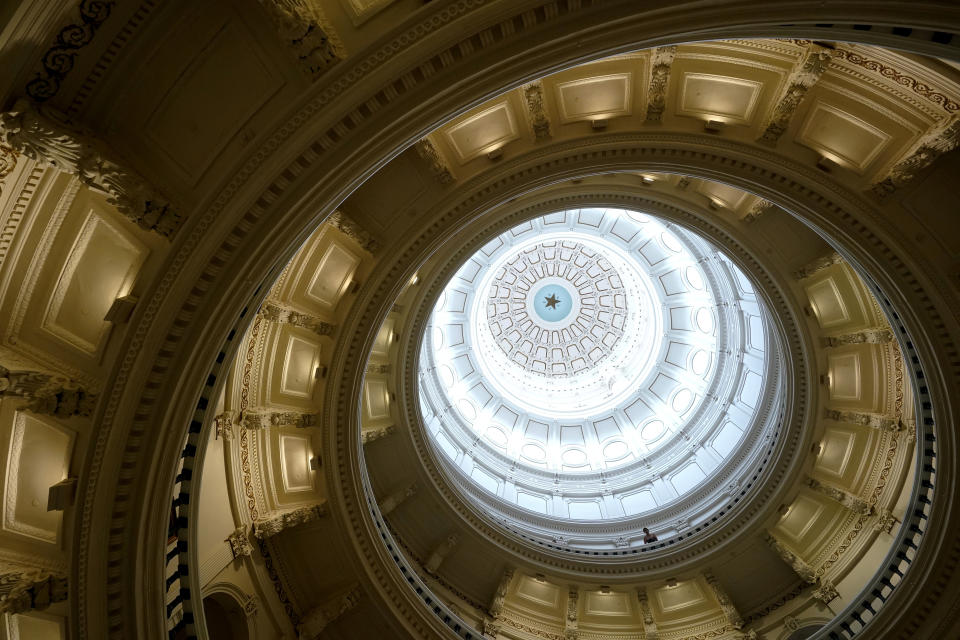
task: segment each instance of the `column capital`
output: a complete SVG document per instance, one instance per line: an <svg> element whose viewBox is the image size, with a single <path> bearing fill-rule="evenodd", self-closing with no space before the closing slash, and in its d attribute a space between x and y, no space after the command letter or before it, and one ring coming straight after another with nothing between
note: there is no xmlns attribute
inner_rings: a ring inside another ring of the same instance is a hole
<svg viewBox="0 0 960 640"><path fill-rule="evenodd" d="M80 129L63 114L48 106L37 107L23 98L14 103L12 110L0 115L0 143L27 157L73 175L88 188L103 193L107 199L119 212L142 228L170 237L178 230L182 220L172 204L134 171L118 159L105 144L87 131Z"/></svg>
<svg viewBox="0 0 960 640"><path fill-rule="evenodd" d="M253 535L257 538L263 540L274 536L286 529L320 519L328 514L328 507L325 501L305 506L275 515L271 517L255 521L253 525Z"/></svg>

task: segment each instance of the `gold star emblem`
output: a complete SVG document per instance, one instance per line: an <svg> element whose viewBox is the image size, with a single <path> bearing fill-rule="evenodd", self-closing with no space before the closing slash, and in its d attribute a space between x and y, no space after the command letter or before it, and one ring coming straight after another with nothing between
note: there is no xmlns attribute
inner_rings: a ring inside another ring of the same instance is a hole
<svg viewBox="0 0 960 640"><path fill-rule="evenodd" d="M557 305L561 301L554 295L556 294L551 294L551 296L545 298L546 302L546 306L549 308L556 309Z"/></svg>

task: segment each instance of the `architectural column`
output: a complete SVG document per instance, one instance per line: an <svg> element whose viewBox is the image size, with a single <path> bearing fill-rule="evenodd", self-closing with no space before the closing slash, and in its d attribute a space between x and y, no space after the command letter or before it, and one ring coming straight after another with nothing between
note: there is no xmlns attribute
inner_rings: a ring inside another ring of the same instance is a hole
<svg viewBox="0 0 960 640"><path fill-rule="evenodd" d="M806 52L800 59L785 83L785 90L777 101L763 132L758 141L774 146L787 129L800 103L811 87L815 85L829 65L831 56L828 50L812 43Z"/></svg>
<svg viewBox="0 0 960 640"><path fill-rule="evenodd" d="M362 444L365 445L371 442L384 438L397 432L397 429L395 425L389 425L389 426L362 431L361 436Z"/></svg>
<svg viewBox="0 0 960 640"><path fill-rule="evenodd" d="M710 571L704 573L704 577L711 588L720 605L721 609L729 624L736 629L741 629L744 623L743 619L728 594L718 580Z"/></svg>
<svg viewBox="0 0 960 640"><path fill-rule="evenodd" d="M68 584L66 575L36 568L6 567L0 574L0 613L16 614L38 609L46 609L50 604L66 600L68 595Z"/></svg>
<svg viewBox="0 0 960 640"><path fill-rule="evenodd" d="M12 110L0 115L0 143L20 154L74 176L84 185L105 195L107 199L118 211L141 227L168 237L175 233L183 221L172 205L140 176L121 162L107 149L106 145L88 133L80 130L62 114L47 106L37 107L22 99L16 102Z"/></svg>
<svg viewBox="0 0 960 640"><path fill-rule="evenodd" d="M859 425L887 431L898 431L903 429L903 423L899 420L885 415L830 409L825 409L825 418L839 422Z"/></svg>
<svg viewBox="0 0 960 640"><path fill-rule="evenodd" d="M835 347L847 345L862 344L886 344L894 341L894 336L892 330L883 328L869 329L853 333L838 336L824 337L823 342L826 347Z"/></svg>
<svg viewBox="0 0 960 640"><path fill-rule="evenodd" d="M772 533L768 532L764 535L767 543L781 558L785 563L789 565L802 580L810 584L816 584L817 580L814 570L795 554L784 546Z"/></svg>
<svg viewBox="0 0 960 640"><path fill-rule="evenodd" d="M378 501L381 515L386 516L394 510L407 499L415 495L418 489L416 481L388 495L382 500Z"/></svg>
<svg viewBox="0 0 960 640"><path fill-rule="evenodd" d="M658 629L653 617L646 588L642 586L637 592L641 613L643 618L644 632L644 636L645 640L659 640L659 634Z"/></svg>
<svg viewBox="0 0 960 640"><path fill-rule="evenodd" d="M545 109L544 100L543 84L541 80L537 80L522 87L523 95L526 108L526 116L536 141L540 141L551 137L551 127L548 115Z"/></svg>
<svg viewBox="0 0 960 640"><path fill-rule="evenodd" d="M813 490L837 502L846 508L860 515L869 515L874 509L865 501L839 488L825 484L814 478L807 476L804 483Z"/></svg>
<svg viewBox="0 0 960 640"><path fill-rule="evenodd" d="M291 411L270 411L262 408L244 410L241 415L241 425L248 429L263 429L269 427L292 427L303 428L317 426L317 415L313 413L306 413Z"/></svg>
<svg viewBox="0 0 960 640"><path fill-rule="evenodd" d="M671 67L678 48L674 45L656 48L652 54L650 64L651 70L648 91L648 101L645 119L646 123L660 123L665 109L667 92Z"/></svg>
<svg viewBox="0 0 960 640"><path fill-rule="evenodd" d="M258 312L265 320L276 323L283 323L308 329L321 336L328 336L333 334L337 327L333 324L309 315L272 302L265 302Z"/></svg>
<svg viewBox="0 0 960 640"><path fill-rule="evenodd" d="M314 640L319 637L326 627L334 621L358 605L362 593L359 585L354 585L348 592L341 596L327 602L308 611L303 615L297 628L298 640Z"/></svg>
<svg viewBox="0 0 960 640"><path fill-rule="evenodd" d="M346 50L332 26L326 19L316 2L309 0L259 0L273 22L280 38L290 49L300 68L308 77L316 78L341 60L346 57Z"/></svg>
<svg viewBox="0 0 960 640"><path fill-rule="evenodd" d="M568 596L566 616L564 622L564 640L578 640L579 636L578 621L578 608L579 592L577 586L571 585L568 592Z"/></svg>
<svg viewBox="0 0 960 640"><path fill-rule="evenodd" d="M456 534L451 534L442 542L436 547L427 560L424 566L425 570L431 574L435 574L444 560L454 549L458 542L458 538Z"/></svg>
<svg viewBox="0 0 960 640"><path fill-rule="evenodd" d="M922 170L926 168L942 155L960 146L960 119L946 119L943 124L933 129L919 139L910 154L891 168L885 177L873 185L871 189L872 193L881 199L888 196L901 186L913 180Z"/></svg>
<svg viewBox="0 0 960 640"><path fill-rule="evenodd" d="M843 259L837 252L833 251L828 254L815 259L800 269L793 273L794 278L798 280L806 279L827 268L833 265L842 263Z"/></svg>
<svg viewBox="0 0 960 640"><path fill-rule="evenodd" d="M349 237L363 249L369 253L374 254L380 249L380 243L368 231L340 211L334 211L325 222Z"/></svg>
<svg viewBox="0 0 960 640"><path fill-rule="evenodd" d="M32 371L13 371L0 365L0 396L14 396L24 398L27 402L25 409L38 414L51 415L62 418L78 415L83 416L91 416L98 396L89 392L78 384L64 377Z"/></svg>
<svg viewBox="0 0 960 640"><path fill-rule="evenodd" d="M302 507L275 515L271 517L255 521L253 525L253 533L256 538L264 540L274 536L286 529L320 519L328 514L327 502L324 501Z"/></svg>

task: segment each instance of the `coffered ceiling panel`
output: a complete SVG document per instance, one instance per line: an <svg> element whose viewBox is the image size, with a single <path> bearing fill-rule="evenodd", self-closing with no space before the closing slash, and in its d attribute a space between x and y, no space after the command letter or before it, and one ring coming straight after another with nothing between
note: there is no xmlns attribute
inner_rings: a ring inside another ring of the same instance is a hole
<svg viewBox="0 0 960 640"><path fill-rule="evenodd" d="M48 488L67 477L73 443L73 435L54 423L43 420L26 411L18 411L13 414L13 422L7 464L6 484L4 490L3 529L49 543L56 543L62 514L58 511L47 511Z"/></svg>
<svg viewBox="0 0 960 640"><path fill-rule="evenodd" d="M830 381L830 399L856 403L862 399L861 386L861 364L859 354L853 351L853 353L833 354L828 357L828 369Z"/></svg>
<svg viewBox="0 0 960 640"><path fill-rule="evenodd" d="M104 318L116 298L124 296L131 290L138 271L148 253L146 247L120 226L91 210L85 220L54 287L41 323L42 328L76 349L93 356L101 350L111 326Z"/></svg>
<svg viewBox="0 0 960 640"><path fill-rule="evenodd" d="M556 87L557 102L559 107L562 124L583 120L602 120L620 116L631 115L633 111L633 74L629 73L614 74L589 77L558 83Z"/></svg>
<svg viewBox="0 0 960 640"><path fill-rule="evenodd" d="M319 363L321 349L318 336L310 331L287 324L282 324L275 330L275 345L272 351L271 382L268 387L267 404L273 406L288 406L296 408L312 409L316 386L315 373Z"/></svg>
<svg viewBox="0 0 960 640"><path fill-rule="evenodd" d="M389 391L386 380L368 377L364 383L364 409L365 417L374 421L387 419L390 417L389 410Z"/></svg>
<svg viewBox="0 0 960 640"><path fill-rule="evenodd" d="M310 491L314 488L313 479L310 468L310 460L312 456L312 450L310 440L306 435L298 434L281 434L279 438L280 460L283 490L288 493Z"/></svg>
<svg viewBox="0 0 960 640"><path fill-rule="evenodd" d="M358 26L386 7L396 0L340 0L340 3L348 13L354 25Z"/></svg>
<svg viewBox="0 0 960 640"><path fill-rule="evenodd" d="M700 73L687 72L682 75L677 114L711 120L719 120L726 123L747 125L751 123L756 110L763 85L760 81L743 78Z"/></svg>
<svg viewBox="0 0 960 640"><path fill-rule="evenodd" d="M338 243L330 243L322 254L307 287L306 295L311 301L328 310L335 308L338 302L350 285L352 277L360 263L361 258Z"/></svg>
<svg viewBox="0 0 960 640"><path fill-rule="evenodd" d="M802 557L813 557L819 548L823 547L849 514L838 502L809 490L803 490L789 506L787 513L780 519L775 528L776 536Z"/></svg>
<svg viewBox="0 0 960 640"><path fill-rule="evenodd" d="M880 320L873 310L874 305L871 297L850 267L844 264L836 264L815 275L806 282L805 289L812 310L821 328L836 333L855 330L873 326Z"/></svg>
<svg viewBox="0 0 960 640"><path fill-rule="evenodd" d="M870 480L869 475L864 469L873 462L879 440L879 434L870 428L857 425L830 424L826 429L820 443L821 450L814 463L813 473L816 478L849 491L855 494L860 492L864 484Z"/></svg>
<svg viewBox="0 0 960 640"><path fill-rule="evenodd" d="M863 173L891 140L891 135L863 119L832 104L818 99L807 113L796 138L797 142L817 151L837 163Z"/></svg>
<svg viewBox="0 0 960 640"><path fill-rule="evenodd" d="M661 615L657 616L661 621L677 616L680 610L690 608L701 608L707 603L706 594L704 590L697 580L692 579L678 582L675 587L666 586L658 588L654 591L655 596L653 600L657 611Z"/></svg>
<svg viewBox="0 0 960 640"><path fill-rule="evenodd" d="M33 611L29 613L4 616L7 640L64 640L66 636L66 618L39 611Z"/></svg>
<svg viewBox="0 0 960 640"><path fill-rule="evenodd" d="M203 48L202 53L191 62L166 93L146 122L146 138L162 152L187 184L196 184L216 157L239 130L284 84L282 76L271 67L256 40L237 19L223 25ZM196 100L197 95L203 95L205 100Z"/></svg>
<svg viewBox="0 0 960 640"><path fill-rule="evenodd" d="M519 138L518 120L514 105L509 101L508 97L490 104L477 113L468 116L453 124L444 130L445 139L454 152L459 163L463 164L477 157L501 147Z"/></svg>

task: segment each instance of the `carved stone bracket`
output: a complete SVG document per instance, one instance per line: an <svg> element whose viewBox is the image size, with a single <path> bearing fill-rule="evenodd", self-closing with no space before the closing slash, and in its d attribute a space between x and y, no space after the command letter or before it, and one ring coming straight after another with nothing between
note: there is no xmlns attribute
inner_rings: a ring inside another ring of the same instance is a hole
<svg viewBox="0 0 960 640"><path fill-rule="evenodd" d="M451 553L458 543L458 538L456 534L451 534L435 548L425 563L424 568L428 573L433 574L437 571L445 558Z"/></svg>
<svg viewBox="0 0 960 640"><path fill-rule="evenodd" d="M960 145L960 119L946 120L943 125L932 130L918 140L912 152L904 159L893 166L885 176L871 187L871 192L880 199L884 198L911 181L924 169L931 165L936 159Z"/></svg>
<svg viewBox="0 0 960 640"><path fill-rule="evenodd" d="M817 82L829 65L831 57L829 51L817 45L812 44L808 46L809 51L802 57L785 84L786 88L778 100L758 141L774 146L787 129L799 105L806 94Z"/></svg>
<svg viewBox="0 0 960 640"><path fill-rule="evenodd" d="M19 153L13 148L4 144L0 143L0 184L15 169L19 155Z"/></svg>
<svg viewBox="0 0 960 640"><path fill-rule="evenodd" d="M27 400L26 409L34 413L66 418L72 416L91 416L98 396L89 392L78 384L66 378L45 373L29 371L12 371L0 365L0 396L17 396Z"/></svg>
<svg viewBox="0 0 960 640"><path fill-rule="evenodd" d="M501 615L510 584L515 574L514 568L507 568L502 576L488 610L491 617L495 620Z"/></svg>
<svg viewBox="0 0 960 640"><path fill-rule="evenodd" d="M887 509L883 509L876 514L877 518L873 526L873 529L878 532L891 533L895 525L900 521L893 515L891 511Z"/></svg>
<svg viewBox="0 0 960 640"><path fill-rule="evenodd" d="M380 244L369 232L347 216L337 210L327 218L326 223L349 237L362 247L361 248L369 253L374 254L379 250Z"/></svg>
<svg viewBox="0 0 960 640"><path fill-rule="evenodd" d="M830 409L825 409L825 418L840 422L859 425L893 432L903 430L903 425L901 420L887 416L882 415Z"/></svg>
<svg viewBox="0 0 960 640"><path fill-rule="evenodd" d="M638 599L644 623L644 636L646 640L659 640L659 635L658 629L653 617L648 595L645 587L641 587L638 591Z"/></svg>
<svg viewBox="0 0 960 640"><path fill-rule="evenodd" d="M293 310L271 302L266 302L258 312L266 321L289 324L307 329L321 336L330 336L336 331L336 326L330 323L307 314Z"/></svg>
<svg viewBox="0 0 960 640"><path fill-rule="evenodd" d="M867 502L839 488L825 484L814 478L808 476L805 480L805 484L815 491L837 502L848 509L859 515L869 515L873 509Z"/></svg>
<svg viewBox="0 0 960 640"><path fill-rule="evenodd" d="M366 373L380 374L383 375L388 374L391 370L391 364L377 364L369 363L365 369Z"/></svg>
<svg viewBox="0 0 960 640"><path fill-rule="evenodd" d="M445 185L453 182L454 177L446 161L428 138L423 138L414 145L415 150L418 156L427 163L433 175L440 183Z"/></svg>
<svg viewBox="0 0 960 640"><path fill-rule="evenodd" d="M305 413L290 411L279 412L251 409L242 412L241 421L242 426L248 429L263 429L269 427L292 427L303 428L317 426L317 415L313 413Z"/></svg>
<svg viewBox="0 0 960 640"><path fill-rule="evenodd" d="M800 280L808 278L836 264L842 263L844 259L835 251L820 257L812 261L799 270L795 271L793 275L795 279Z"/></svg>
<svg viewBox="0 0 960 640"><path fill-rule="evenodd" d="M674 45L656 48L652 55L650 80L648 92L648 100L645 121L649 123L660 123L666 106L666 97L671 67L678 48Z"/></svg>
<svg viewBox="0 0 960 640"><path fill-rule="evenodd" d="M235 434L234 426L238 413L232 410L227 410L215 416L214 421L214 425L216 437L221 438L228 442L232 440Z"/></svg>
<svg viewBox="0 0 960 640"><path fill-rule="evenodd" d="M75 176L82 184L105 195L109 203L116 207L118 211L141 227L168 237L177 232L182 220L169 201L149 185L144 179L113 156L103 143L87 132L80 130L63 115L47 107L36 107L25 100L18 100L11 111L0 114L0 143L29 158Z"/></svg>
<svg viewBox="0 0 960 640"><path fill-rule="evenodd" d="M281 39L292 51L302 71L311 78L317 78L341 60L346 57L346 50L332 26L325 18L317 3L309 0L258 0L270 16Z"/></svg>
<svg viewBox="0 0 960 640"><path fill-rule="evenodd" d="M381 514L385 516L392 512L398 506L407 499L415 495L418 488L416 483L412 483L390 494L385 498L379 502Z"/></svg>
<svg viewBox="0 0 960 640"><path fill-rule="evenodd" d="M50 604L66 600L68 593L67 576L44 570L31 568L18 571L3 572L0 576L0 614L4 613L15 614L37 609L46 609Z"/></svg>
<svg viewBox="0 0 960 640"><path fill-rule="evenodd" d="M743 618L733 603L729 595L716 577L710 572L706 572L704 576L707 582L713 591L728 622L732 627L739 630L743 627L744 623Z"/></svg>
<svg viewBox="0 0 960 640"><path fill-rule="evenodd" d="M802 580L810 584L817 584L817 579L814 570L794 553L788 549L769 532L764 536L767 543L781 558L785 563L789 565Z"/></svg>
<svg viewBox="0 0 960 640"><path fill-rule="evenodd" d="M762 216L767 214L776 208L774 204L764 199L760 198L755 201L747 213L742 219L743 222L750 224Z"/></svg>
<svg viewBox="0 0 960 640"><path fill-rule="evenodd" d="M253 548L249 538L247 528L241 526L228 536L226 540L230 546L234 559L236 559L251 555Z"/></svg>
<svg viewBox="0 0 960 640"><path fill-rule="evenodd" d="M826 347L836 347L845 345L862 344L884 344L893 342L894 338L893 332L890 329L881 328L877 329L871 329L844 335L827 337L822 340Z"/></svg>
<svg viewBox="0 0 960 640"><path fill-rule="evenodd" d="M362 594L359 585L355 585L345 594L310 610L301 617L297 630L298 634L298 640L316 640L328 625L358 605Z"/></svg>
<svg viewBox="0 0 960 640"><path fill-rule="evenodd" d="M254 536L259 539L266 539L272 537L289 528L317 520L327 515L328 511L326 501L303 507L277 515L271 518L254 522L253 529Z"/></svg>
<svg viewBox="0 0 960 640"><path fill-rule="evenodd" d="M391 425L383 428L367 430L368 431L362 431L361 436L361 440L364 445L386 437L397 432L397 429L395 425Z"/></svg>
<svg viewBox="0 0 960 640"><path fill-rule="evenodd" d="M811 594L813 598L825 604L828 604L840 596L834 584L828 580L821 580L819 586Z"/></svg>
<svg viewBox="0 0 960 640"><path fill-rule="evenodd" d="M481 622L481 631L483 635L492 638L496 638L500 632L503 624L497 620L493 620L483 619Z"/></svg>
<svg viewBox="0 0 960 640"><path fill-rule="evenodd" d="M578 610L579 592L577 586L571 586L568 591L567 608L564 624L564 640L578 640L579 636Z"/></svg>
<svg viewBox="0 0 960 640"><path fill-rule="evenodd" d="M536 142L549 138L551 135L551 128L549 118L546 111L544 103L544 94L542 81L537 80L522 87L523 96L526 107L526 114Z"/></svg>

